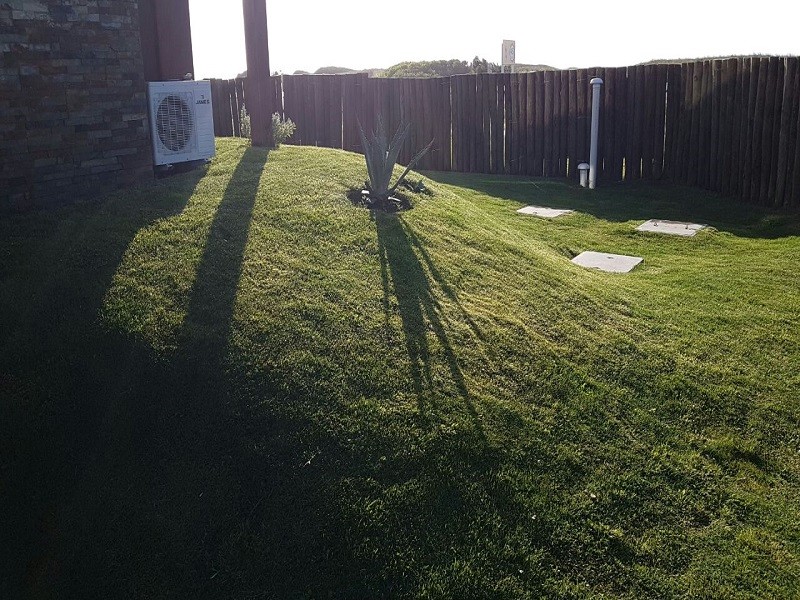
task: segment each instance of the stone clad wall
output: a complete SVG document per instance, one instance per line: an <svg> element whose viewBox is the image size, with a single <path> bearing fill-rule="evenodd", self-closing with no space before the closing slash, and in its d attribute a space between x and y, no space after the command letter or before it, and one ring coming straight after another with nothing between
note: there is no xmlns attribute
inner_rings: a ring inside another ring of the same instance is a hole
<svg viewBox="0 0 800 600"><path fill-rule="evenodd" d="M0 206L0 210L59 204L152 177L152 163L147 112L146 87L143 72L137 0L0 0Z"/></svg>

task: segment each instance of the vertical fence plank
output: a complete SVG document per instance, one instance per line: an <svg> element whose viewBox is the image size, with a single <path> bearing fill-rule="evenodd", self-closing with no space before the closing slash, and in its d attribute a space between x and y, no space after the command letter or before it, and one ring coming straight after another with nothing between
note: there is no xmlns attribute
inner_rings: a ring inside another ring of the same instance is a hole
<svg viewBox="0 0 800 600"><path fill-rule="evenodd" d="M387 81L389 85L382 100L384 108L392 125L387 132L389 136L393 135L400 123L405 119L410 125L408 138L401 152L399 160L400 164L407 164L411 158L413 150L418 144L418 134L417 127L418 123L417 90L417 79L391 79Z"/></svg>
<svg viewBox="0 0 800 600"><path fill-rule="evenodd" d="M343 105L343 88L346 78L339 76L331 76L333 84L332 87L332 96L331 101L332 109L335 113L335 117L333 125L333 130L336 143L334 147L340 149L344 148L343 115L344 108Z"/></svg>
<svg viewBox="0 0 800 600"><path fill-rule="evenodd" d="M767 83L770 77L769 59L758 59L759 69L756 87L756 95L755 108L753 115L752 148L751 161L752 165L749 198L758 203L760 192L763 160L764 124L764 113L767 102Z"/></svg>
<svg viewBox="0 0 800 600"><path fill-rule="evenodd" d="M477 84L475 75L465 75L465 88L467 99L467 114L468 118L467 123L466 134L468 138L469 160L469 172L478 172L478 140L475 127L477 111L476 92L476 88Z"/></svg>
<svg viewBox="0 0 800 600"><path fill-rule="evenodd" d="M634 123L635 151L634 166L633 173L639 178L644 178L646 172L649 179L652 171L652 160L651 156L652 148L650 137L650 116L648 112L653 105L647 70L649 65L636 66L636 81Z"/></svg>
<svg viewBox="0 0 800 600"><path fill-rule="evenodd" d="M357 126L355 123L356 117L356 78L351 74L347 74L342 81L342 123L343 149L350 151L356 151L357 143L356 144Z"/></svg>
<svg viewBox="0 0 800 600"><path fill-rule="evenodd" d="M325 121L324 108L324 92L322 88L324 84L324 78L319 76L311 75L307 75L306 77L311 87L313 96L312 113L311 124L313 145L318 146L322 146L326 145L326 136L324 136L324 125Z"/></svg>
<svg viewBox="0 0 800 600"><path fill-rule="evenodd" d="M484 80L482 75L475 75L476 97L476 110L472 128L476 141L476 172L485 172L488 170L485 165L485 160L486 156L485 152L488 139L485 134L484 111Z"/></svg>
<svg viewBox="0 0 800 600"><path fill-rule="evenodd" d="M700 144L702 120L702 110L701 106L703 93L703 67L702 62L697 62L692 65L691 74L692 81L690 106L691 114L691 125L689 142L688 161L688 183L691 185L698 185L699 177Z"/></svg>
<svg viewBox="0 0 800 600"><path fill-rule="evenodd" d="M291 118L296 125L296 134L293 142L299 145L307 143L306 129L308 126L305 113L305 103L307 101L302 92L301 83L301 76L284 76L284 109L288 118Z"/></svg>
<svg viewBox="0 0 800 600"><path fill-rule="evenodd" d="M469 155L467 109L466 87L465 76L460 75L452 78L455 84L454 92L454 107L456 107L454 114L458 128L457 146L454 138L454 151L457 151L458 165L458 170L462 172L469 172Z"/></svg>
<svg viewBox="0 0 800 600"><path fill-rule="evenodd" d="M545 84L544 73L540 71L533 74L534 90L535 127L536 133L534 140L534 175L541 176L545 174L544 167L544 153L546 134L545 107Z"/></svg>
<svg viewBox="0 0 800 600"><path fill-rule="evenodd" d="M615 118L614 123L614 145L613 152L612 173L613 181L623 181L623 168L627 144L628 107L627 106L627 69L623 67L613 69L614 89L615 96L614 101Z"/></svg>
<svg viewBox="0 0 800 600"><path fill-rule="evenodd" d="M442 103L443 133L443 153L442 170L448 171L452 169L452 108L451 87L450 78L443 78L439 80Z"/></svg>
<svg viewBox="0 0 800 600"><path fill-rule="evenodd" d="M457 76L452 78L454 85L453 101L455 110L454 111L454 150L457 166L457 170L463 172L468 172L469 168L469 156L465 128L466 114L465 85L463 76Z"/></svg>
<svg viewBox="0 0 800 600"><path fill-rule="evenodd" d="M553 118L553 135L551 153L551 159L553 171L553 176L558 177L562 176L561 170L562 156L562 150L561 141L563 128L561 108L561 77L562 71L555 71L553 74L552 98Z"/></svg>
<svg viewBox="0 0 800 600"><path fill-rule="evenodd" d="M284 118L291 119L295 124L295 134L286 143L295 146L301 142L301 137L300 124L297 119L297 115L295 111L294 98L294 79L290 76L283 76L282 80L283 98L283 110ZM247 80L245 79L243 83L245 102L247 101Z"/></svg>
<svg viewBox="0 0 800 600"><path fill-rule="evenodd" d="M778 150L776 164L775 206L783 206L787 204L787 188L786 184L789 167L789 152L790 144L793 140L792 119L798 99L795 95L795 85L798 74L798 57L791 57L786 60L785 74L783 84L781 115L779 129ZM796 128L793 134L796 135Z"/></svg>
<svg viewBox="0 0 800 600"><path fill-rule="evenodd" d="M489 74L485 76L485 87L488 95L487 100L488 104L489 128L490 149L489 164L489 172L494 174L502 171L502 135L501 124L499 121L500 110L498 108L498 75L494 74Z"/></svg>
<svg viewBox="0 0 800 600"><path fill-rule="evenodd" d="M271 85L272 99L272 107L271 109L273 113L277 112L282 118L283 116L282 89L282 80L281 76L272 76L270 79L272 86Z"/></svg>
<svg viewBox="0 0 800 600"><path fill-rule="evenodd" d="M237 108L241 115L242 109L246 106L245 83L246 78L240 78L236 80ZM279 85L281 85L281 113L283 116L282 99L282 86L279 77Z"/></svg>
<svg viewBox="0 0 800 600"><path fill-rule="evenodd" d="M736 60L728 59L723 62L721 83L724 103L721 108L719 149L718 154L720 165L718 176L717 190L725 194L729 194L731 187L731 170L733 147L733 127L736 80Z"/></svg>
<svg viewBox="0 0 800 600"><path fill-rule="evenodd" d="M713 100L714 95L713 80L713 63L717 61L708 60L703 62L703 96L702 101L703 113L703 117L701 133L701 163L700 170L702 186L707 189L711 189L711 148L713 140L713 133L712 129L713 121L713 109L714 105Z"/></svg>
<svg viewBox="0 0 800 600"><path fill-rule="evenodd" d="M416 138L417 142L411 149L411 157L428 144L434 136L431 133L434 121L434 116L432 113L432 107L430 87L431 79L415 79L416 109ZM421 161L417 167L421 169L428 169L432 168L432 161L433 155L430 151Z"/></svg>
<svg viewBox="0 0 800 600"><path fill-rule="evenodd" d="M535 85L533 73L527 73L522 76L525 78L525 97L526 109L525 113L526 117L525 126L525 153L526 157L525 164L525 172L530 176L536 175L536 167L534 157L534 152L535 140L537 133L535 129Z"/></svg>
<svg viewBox="0 0 800 600"><path fill-rule="evenodd" d="M770 61L769 77L765 116L763 172L760 193L760 201L764 204L771 206L775 205L775 192L777 176L776 168L780 133L780 114L783 97L783 81L785 77L785 62L783 58L773 57Z"/></svg>
<svg viewBox="0 0 800 600"><path fill-rule="evenodd" d="M663 177L665 165L666 127L666 102L668 69L668 65L656 65L654 74L656 79L655 88L655 115L653 143L653 177L660 180Z"/></svg>
<svg viewBox="0 0 800 600"><path fill-rule="evenodd" d="M643 67L643 78L642 85L643 93L642 128L641 132L642 138L642 177L648 179L652 179L653 175L655 124L656 107L657 97L656 90L655 65L647 65Z"/></svg>
<svg viewBox="0 0 800 600"><path fill-rule="evenodd" d="M577 138L578 134L577 115L578 111L577 102L577 70L571 69L566 72L567 80L567 87L566 91L567 101L567 109L564 117L566 122L567 140L567 146L566 153L569 159L569 168L567 176L571 177L577 173L577 166L581 161L578 156L577 147Z"/></svg>
<svg viewBox="0 0 800 600"><path fill-rule="evenodd" d="M517 97L519 105L518 116L519 124L518 129L519 133L518 138L518 173L522 175L529 174L528 166L527 145L527 138L529 134L527 127L528 116L527 115L527 75L523 73L517 75L518 82L517 85L518 95Z"/></svg>
<svg viewBox="0 0 800 600"><path fill-rule="evenodd" d="M724 100L723 96L722 77L722 67L723 61L714 59L711 63L711 121L709 145L709 183L708 187L713 190L718 189L719 181L719 167L720 117L721 105Z"/></svg>
<svg viewBox="0 0 800 600"><path fill-rule="evenodd" d="M432 138L431 131L433 121L432 108L430 94L430 79L416 79L414 89L416 97L415 105L416 109L416 143L411 149L411 158L421 149L425 147ZM424 169L431 169L431 164L432 154L429 152L421 161L417 168Z"/></svg>
<svg viewBox="0 0 800 600"><path fill-rule="evenodd" d="M642 157L641 146L642 122L642 105L640 85L640 73L641 67L628 67L628 142L625 154L625 181L641 178L641 161Z"/></svg>
<svg viewBox="0 0 800 600"><path fill-rule="evenodd" d="M437 139L435 146L437 150L436 158L434 168L438 171L444 171L449 169L445 165L448 156L450 152L449 132L451 124L449 92L449 83L448 88L447 95L444 94L443 82L443 78L435 78L432 82L432 91L436 117L436 126L433 133Z"/></svg>
<svg viewBox="0 0 800 600"><path fill-rule="evenodd" d="M228 80L219 80L219 98L221 111L221 137L231 137L233 133L230 92L228 82Z"/></svg>
<svg viewBox="0 0 800 600"><path fill-rule="evenodd" d="M331 75L313 75L319 97L317 109L317 133L318 145L322 147L334 147L334 142L331 138L331 129L330 125L333 118L331 113L330 96Z"/></svg>
<svg viewBox="0 0 800 600"><path fill-rule="evenodd" d="M512 113L511 109L512 97L512 93L510 81L510 74L506 73L501 75L503 90L503 130L504 140L503 145L504 149L503 154L503 173L510 173L511 155L511 129Z"/></svg>
<svg viewBox="0 0 800 600"><path fill-rule="evenodd" d="M750 188L752 177L753 163L753 134L760 62L758 58L746 58L745 63L745 82L742 127L742 140L741 151L742 161L741 166L742 174L739 198L744 199L750 199Z"/></svg>
<svg viewBox="0 0 800 600"><path fill-rule="evenodd" d="M557 152L558 156L558 177L568 177L568 160L569 154L568 150L569 132L569 75L567 70L558 71L558 76L556 77L558 105L558 148Z"/></svg>
<svg viewBox="0 0 800 600"><path fill-rule="evenodd" d="M509 166L511 174L519 174L520 170L519 168L520 128L520 102L519 75L513 73L509 75L509 82L511 93L511 124L510 131L511 135L510 156Z"/></svg>
<svg viewBox="0 0 800 600"><path fill-rule="evenodd" d="M638 71L636 67L628 67L627 72L627 85L626 102L628 110L627 118L628 122L627 127L627 137L626 142L624 176L625 181L630 181L639 177L639 171L640 159L636 140L638 133L636 126L637 116L636 118L638 101L637 96L637 91Z"/></svg>
<svg viewBox="0 0 800 600"><path fill-rule="evenodd" d="M469 152L468 148L466 112L467 108L466 97L466 88L464 76L456 76L451 78L453 94L453 116L454 120L453 131L454 138L453 142L454 160L457 160L458 171L465 172L469 172Z"/></svg>
<svg viewBox="0 0 800 600"><path fill-rule="evenodd" d="M456 94L458 109L457 113L458 131L458 161L459 171L465 172L469 172L469 145L467 137L467 130L468 126L465 76L458 76L454 78L456 85Z"/></svg>
<svg viewBox="0 0 800 600"><path fill-rule="evenodd" d="M216 79L210 79L211 86L212 104L212 112L215 136L220 137L221 135L221 115L222 113L218 90L218 84Z"/></svg>
<svg viewBox="0 0 800 600"><path fill-rule="evenodd" d="M608 147L609 139L607 133L609 110L609 102L608 89L606 83L608 78L607 69L603 68L595 68L593 77L597 77L603 80L603 84L600 89L599 123L598 130L598 153L597 176L601 181L604 177L605 162L610 149Z"/></svg>
<svg viewBox="0 0 800 600"><path fill-rule="evenodd" d="M494 80L490 74L483 74L478 76L482 81L482 124L484 139L484 150L483 173L491 173L492 153L492 130L491 119L492 105L495 97L494 84Z"/></svg>
<svg viewBox="0 0 800 600"><path fill-rule="evenodd" d="M233 119L233 130L232 135L235 137L241 137L241 131L240 112L237 91L237 86L238 80L231 80L231 94L230 99L231 107L231 111Z"/></svg>
<svg viewBox="0 0 800 600"><path fill-rule="evenodd" d="M688 182L688 147L690 132L691 117L690 112L691 108L692 84L691 64L684 63L679 66L678 81L679 81L677 131L673 157L675 162L675 180L684 183Z"/></svg>
<svg viewBox="0 0 800 600"><path fill-rule="evenodd" d="M298 75L294 77L296 88L296 96L297 108L301 122L300 127L302 131L301 137L303 145L315 145L314 126L314 100L313 89L308 75Z"/></svg>
<svg viewBox="0 0 800 600"><path fill-rule="evenodd" d="M730 181L729 193L736 196L740 187L741 167L741 156L740 152L741 144L741 128L743 101L744 80L743 69L743 61L739 59L733 59L732 74L733 101L731 110L732 118L730 125L730 165L728 169Z"/></svg>
<svg viewBox="0 0 800 600"><path fill-rule="evenodd" d="M235 88L233 80L224 80L223 97L224 95L223 102L227 105L229 118L227 120L227 127L224 129L227 137L234 137L234 120L238 120L238 115L235 114Z"/></svg>
<svg viewBox="0 0 800 600"><path fill-rule="evenodd" d="M309 145L308 132L309 124L306 113L306 105L308 101L303 83L303 77L302 75L284 77L284 98L285 110L287 114L297 125L295 143L302 145Z"/></svg>
<svg viewBox="0 0 800 600"><path fill-rule="evenodd" d="M306 145L317 145L318 136L317 123L317 111L318 93L313 75L300 75L298 80L301 90L300 100L303 108L305 123Z"/></svg>
<svg viewBox="0 0 800 600"><path fill-rule="evenodd" d="M442 155L441 110L442 108L439 83L438 78L426 80L428 98L429 114L426 123L427 130L424 143L428 144L433 138L434 144L428 158L429 169L434 170L441 170L441 159Z"/></svg>
<svg viewBox="0 0 800 600"><path fill-rule="evenodd" d="M614 159L615 143L614 139L616 127L615 105L616 83L616 70L610 68L604 70L604 106L602 119L604 123L603 134L603 157L601 175L603 181L614 180ZM572 166L573 176L576 172L577 162Z"/></svg>
<svg viewBox="0 0 800 600"><path fill-rule="evenodd" d="M677 94L679 90L679 65L671 64L666 67L665 123L664 158L663 176L674 180L675 176L674 171L674 150L677 127Z"/></svg>
<svg viewBox="0 0 800 600"><path fill-rule="evenodd" d="M784 206L800 207L800 71L798 71L795 80L795 85L794 89L795 99L793 114L791 120L793 129L792 133L795 139L794 152L794 160L791 169L791 177L787 178L787 197L784 201ZM792 181L791 190L789 190L788 181Z"/></svg>
<svg viewBox="0 0 800 600"><path fill-rule="evenodd" d="M740 97L740 106L739 104L740 117L737 122L739 143L736 184L736 196L741 199L746 196L745 190L747 177L747 149L749 141L749 117L750 95L750 86L752 71L752 59L744 58L739 61L738 75L739 81L739 90L736 95Z"/></svg>
<svg viewBox="0 0 800 600"><path fill-rule="evenodd" d="M545 71L543 75L544 97L544 128L545 132L543 150L543 175L546 177L552 177L554 172L552 159L552 155L554 124L553 96L554 80L554 73L550 71Z"/></svg>
<svg viewBox="0 0 800 600"><path fill-rule="evenodd" d="M421 108L419 134L419 146L414 148L413 151L415 153L425 146L435 137L432 133L435 116L433 113L433 106L431 96L431 79L424 79L419 81L421 100ZM418 167L420 169L433 169L434 153L429 151L427 155L423 157Z"/></svg>
<svg viewBox="0 0 800 600"><path fill-rule="evenodd" d="M635 94L636 104L634 115L634 130L636 155L633 172L637 177L650 179L652 175L652 141L650 136L651 132L652 115L650 113L653 105L652 92L647 70L651 65L636 66L636 90Z"/></svg>

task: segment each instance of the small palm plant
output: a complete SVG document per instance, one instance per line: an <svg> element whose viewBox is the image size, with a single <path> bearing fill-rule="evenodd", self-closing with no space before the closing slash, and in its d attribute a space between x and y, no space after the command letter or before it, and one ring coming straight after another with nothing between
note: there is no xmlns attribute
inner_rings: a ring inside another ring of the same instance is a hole
<svg viewBox="0 0 800 600"><path fill-rule="evenodd" d="M402 147L410 132L410 123L402 122L390 142L387 137L382 117L378 114L376 131L368 138L359 121L359 130L369 178L364 199L370 208L380 208L384 210L392 210L397 208L401 201L391 197L408 174L433 146L433 139L422 149L414 155L403 173L395 183L391 185L391 177Z"/></svg>

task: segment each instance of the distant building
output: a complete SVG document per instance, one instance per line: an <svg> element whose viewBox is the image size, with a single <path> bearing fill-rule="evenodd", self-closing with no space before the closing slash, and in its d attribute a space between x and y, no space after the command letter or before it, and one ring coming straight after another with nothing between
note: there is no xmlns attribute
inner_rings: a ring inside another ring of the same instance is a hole
<svg viewBox="0 0 800 600"><path fill-rule="evenodd" d="M146 81L181 79L194 71L189 18L188 0L3 0L0 9L0 211L57 204L152 177L152 157L147 111Z"/></svg>

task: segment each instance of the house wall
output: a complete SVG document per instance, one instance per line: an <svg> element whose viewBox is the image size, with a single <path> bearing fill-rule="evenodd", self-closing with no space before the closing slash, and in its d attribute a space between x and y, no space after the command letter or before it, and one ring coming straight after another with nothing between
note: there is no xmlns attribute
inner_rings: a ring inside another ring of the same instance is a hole
<svg viewBox="0 0 800 600"><path fill-rule="evenodd" d="M58 204L153 176L147 112L147 102L137 0L0 0L0 197L0 210Z"/></svg>

